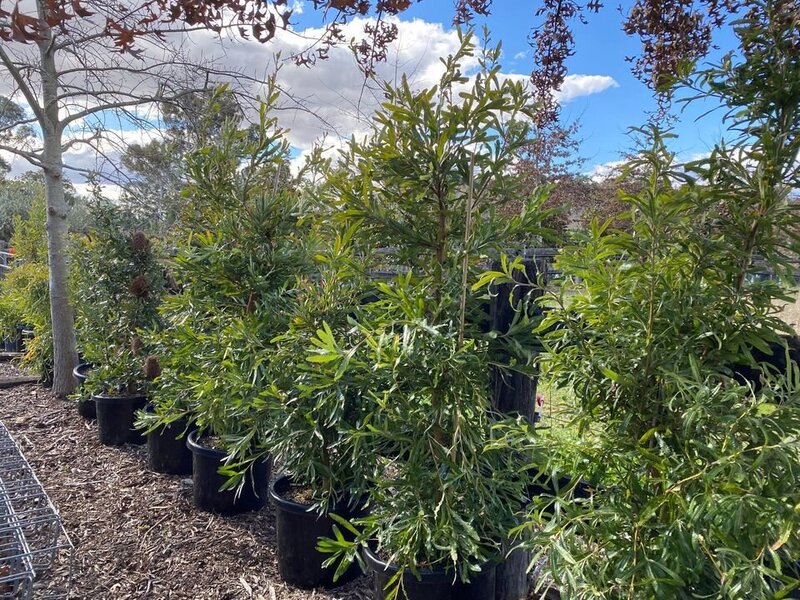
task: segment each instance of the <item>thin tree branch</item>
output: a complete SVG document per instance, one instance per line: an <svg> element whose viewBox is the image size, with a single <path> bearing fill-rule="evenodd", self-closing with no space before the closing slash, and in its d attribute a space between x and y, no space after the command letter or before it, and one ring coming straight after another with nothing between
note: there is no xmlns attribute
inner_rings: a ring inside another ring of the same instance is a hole
<svg viewBox="0 0 800 600"><path fill-rule="evenodd" d="M21 74L18 68L14 62L0 44L0 61L2 61L10 75L16 82L19 87L20 91L25 97L38 120L43 128L47 120L42 108L38 103L36 97Z"/></svg>
<svg viewBox="0 0 800 600"><path fill-rule="evenodd" d="M0 151L5 151L23 158L35 166L41 168L42 166L41 157L35 152L23 150L17 147L4 144L0 144Z"/></svg>

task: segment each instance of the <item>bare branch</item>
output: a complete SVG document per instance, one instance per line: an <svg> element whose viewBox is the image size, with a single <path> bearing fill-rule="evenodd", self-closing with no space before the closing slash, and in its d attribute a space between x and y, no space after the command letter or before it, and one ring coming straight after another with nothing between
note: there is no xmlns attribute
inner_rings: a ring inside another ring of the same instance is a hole
<svg viewBox="0 0 800 600"><path fill-rule="evenodd" d="M4 144L0 144L0 151L3 151L22 157L35 166L39 168L43 167L41 160L40 151L38 152L27 151L17 147Z"/></svg>
<svg viewBox="0 0 800 600"><path fill-rule="evenodd" d="M42 107L39 105L35 95L26 81L22 76L20 70L15 63L0 44L0 60L4 65L11 76L15 81L19 87L20 92L22 93L42 126L46 123L46 118Z"/></svg>

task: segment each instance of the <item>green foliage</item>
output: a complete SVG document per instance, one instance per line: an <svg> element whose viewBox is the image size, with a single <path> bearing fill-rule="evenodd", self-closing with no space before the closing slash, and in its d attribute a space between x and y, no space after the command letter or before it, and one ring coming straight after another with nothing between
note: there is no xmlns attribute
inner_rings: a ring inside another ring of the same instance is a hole
<svg viewBox="0 0 800 600"><path fill-rule="evenodd" d="M299 279L294 294L293 308L285 331L274 338L275 347L269 358L273 382L269 392L275 397L260 417L273 424L268 436L260 442L292 476L294 482L311 487L317 507L322 513L338 504L359 500L366 492L369 479L378 466L371 450L359 435L374 404L369 394L371 387L365 380L350 376L345 369L332 373L333 361L337 366L344 366L337 353L326 353L326 349L339 335L351 341L357 334L355 325L359 317L366 287L365 266L355 253L352 243L358 228L357 222L339 233L320 232L329 239L331 248L316 253L316 271L312 276Z"/></svg>
<svg viewBox="0 0 800 600"><path fill-rule="evenodd" d="M589 500L542 497L533 505L527 525L537 550L548 557L550 575L569 598L781 598L800 586L797 476L800 472L800 373L793 363L784 371L754 362L753 352L785 352L780 333L792 333L777 317L776 305L787 296L778 283L750 278L760 259L781 275L791 273L788 258L798 251L798 206L788 198L796 184L800 68L796 52L796 22L786 18L786 2L757 3L737 28L744 54L737 65L732 56L699 76L698 81L732 105L731 126L743 134L732 147L721 145L705 161L677 166L662 134L650 131L651 148L632 166L647 174L647 185L637 193L621 195L631 210L630 231L617 231L596 223L582 245L564 249L558 265L568 277L544 326L549 352L544 363L556 382L574 393L577 409L573 425L584 434L568 452L554 446L546 470L563 469L595 486ZM762 374L757 386L745 386L733 375L744 364Z"/></svg>
<svg viewBox="0 0 800 600"><path fill-rule="evenodd" d="M33 330L33 338L27 341L22 363L41 375L45 380L51 375L53 366L52 331L49 298L49 273L47 265L47 237L45 225L46 213L43 190L39 189L37 194L32 197L27 216L16 215L13 220L13 235L9 244L15 248L15 257L11 263L11 268L0 281L0 326L3 336L16 338L19 333L18 327L23 324Z"/></svg>
<svg viewBox="0 0 800 600"><path fill-rule="evenodd" d="M30 210L39 197L44 197L45 191L41 173L30 172L13 179L0 179L0 239L10 240L14 232L14 218L27 220L30 214ZM69 182L65 182L65 192L67 202L70 206L68 221L71 231L82 231L86 225L86 208L82 198L76 195L74 188Z"/></svg>
<svg viewBox="0 0 800 600"><path fill-rule="evenodd" d="M49 299L49 273L46 263L15 261L13 268L0 281L0 325L3 337L14 339L20 334L19 326L24 325L33 330L33 337L26 340L25 352L22 358L22 365L31 369L45 380L53 374L52 332Z"/></svg>
<svg viewBox="0 0 800 600"><path fill-rule="evenodd" d="M162 269L157 260L154 242L140 231L132 231L128 228L125 215L115 206L108 204L97 204L91 209L94 228L74 251L77 304L76 325L80 347L86 360L96 365L86 383L87 391L93 393L128 394L141 393L147 388L143 364L148 350L141 342L145 331L157 329L160 325L158 308L162 300L164 284Z"/></svg>
<svg viewBox="0 0 800 600"><path fill-rule="evenodd" d="M506 439L530 440L530 432L521 423L492 421L488 379L490 367L528 369L531 358L530 351L497 353L500 332L485 333L485 289L522 267L501 254L508 239L532 239L544 232L539 228L545 192L536 193L513 218L498 216L498 209L517 197L517 181L508 174L515 153L528 139L529 98L522 85L499 77L499 49L485 49L478 60L481 70L471 80L463 74L462 65L474 56L473 34L467 33L458 52L444 61L446 68L438 87L414 92L404 79L398 87L386 86L386 103L376 118L376 131L367 143L351 142L344 170L333 178L339 217L356 223L360 247L394 246L390 260L408 271L389 281L371 281L371 300L354 312L350 327L323 325L306 346L306 359L333 391L361 398L358 433L342 431L347 453L368 449L379 461L379 471L372 481L370 516L353 521L359 533L352 544L340 537L320 542L320 548L346 560L357 559L356 547L372 542L401 569L390 585L390 595L399 593L402 573L432 566L446 569L464 580L497 552L522 503L522 479L514 475L519 465ZM488 257L503 257L504 271L483 276ZM512 336L524 331L527 315L522 304L519 313L521 327L502 343L514 349Z"/></svg>
<svg viewBox="0 0 800 600"><path fill-rule="evenodd" d="M286 160L288 145L269 111L278 98L272 93L262 108L258 130L242 130L229 123L223 127L217 141L190 154L187 166L191 180L185 192L189 209L184 220L184 237L173 265L180 292L167 297L161 312L166 328L152 340L164 368L153 395L154 415L142 415L140 423L149 428L186 416L204 431L221 437L231 453L231 473L255 457L255 440L262 439L270 425L257 417L272 400L267 358L272 338L285 329L293 304L291 291L296 277L306 270L305 226L296 211L297 198L290 188L280 185L280 171Z"/></svg>
<svg viewBox="0 0 800 600"><path fill-rule="evenodd" d="M360 432L352 441L371 449L371 454L379 459L380 471L372 482L370 515L354 521L358 534L353 544L340 539L320 541L320 549L353 561L358 545L372 543L400 569L400 575L390 583L389 595L401 594L401 575L407 571L416 574L420 568L443 568L464 581L486 561L498 558L500 545L522 507L523 479L517 476L520 463L507 439L531 443L531 433L524 422L492 418L488 389L488 372L491 361L488 340L477 338L462 339L457 320L434 322L429 320L433 282L429 279L418 282L406 275L379 287L385 297L366 306L361 314L357 337L351 342L331 337L329 330L320 331L310 348L307 360L318 360L331 379L342 378L368 393L371 401Z"/></svg>
<svg viewBox="0 0 800 600"><path fill-rule="evenodd" d="M346 218L362 219L375 244L396 247L396 262L414 269L416 273L437 278L437 294L443 294L442 286L460 287L462 263L465 255L473 262L487 252L498 254L510 240L524 235L529 241L544 232L536 227L541 218L536 200L527 197L513 219L499 218L498 210L513 201L520 201L520 180L507 175L519 150L531 141L527 120L533 117L530 98L521 82L499 77L499 48L486 49L478 59L481 69L472 79L464 75L462 63L475 57L474 37L471 32L463 36L460 50L443 61L446 70L437 86L415 92L404 78L398 87L386 85L384 107L375 117L375 132L367 143L352 141L345 157L347 167L334 182Z"/></svg>

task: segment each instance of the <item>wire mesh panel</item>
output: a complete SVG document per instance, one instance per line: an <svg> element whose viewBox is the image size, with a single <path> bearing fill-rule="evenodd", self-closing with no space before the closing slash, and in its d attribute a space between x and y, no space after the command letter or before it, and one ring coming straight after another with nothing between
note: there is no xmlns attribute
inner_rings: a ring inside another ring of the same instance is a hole
<svg viewBox="0 0 800 600"><path fill-rule="evenodd" d="M54 600L67 598L72 574L73 547L56 510L20 449L2 422L0 422L0 600L19 600L33 598Z"/></svg>

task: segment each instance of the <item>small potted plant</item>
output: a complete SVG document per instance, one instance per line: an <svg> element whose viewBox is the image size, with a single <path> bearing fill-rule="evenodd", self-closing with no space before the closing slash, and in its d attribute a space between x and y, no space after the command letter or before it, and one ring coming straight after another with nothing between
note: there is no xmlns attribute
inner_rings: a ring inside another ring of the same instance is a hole
<svg viewBox="0 0 800 600"><path fill-rule="evenodd" d="M96 228L88 242L83 280L79 286L81 336L93 342L84 346L84 352L91 363L98 365L89 374L84 386L95 405L100 441L106 445L120 445L127 442L143 444L144 438L134 427L134 413L145 406L153 367L146 359L148 354L142 341L145 330L158 328L160 319L157 310L163 293L163 275L150 240L143 232L129 230L120 211L109 205L97 205L93 210Z"/></svg>
<svg viewBox="0 0 800 600"><path fill-rule="evenodd" d="M192 473L193 464L192 453L186 443L186 436L196 428L190 412L188 400L190 392L179 369L187 353L193 355L200 347L175 344L177 324L169 319L176 314L170 304L175 296L167 296L161 311L164 316L163 329L149 339L153 354L147 357L146 369L152 377L153 383L149 400L144 409L137 412L135 426L145 434L147 443L148 467L155 472L176 475L188 475Z"/></svg>

